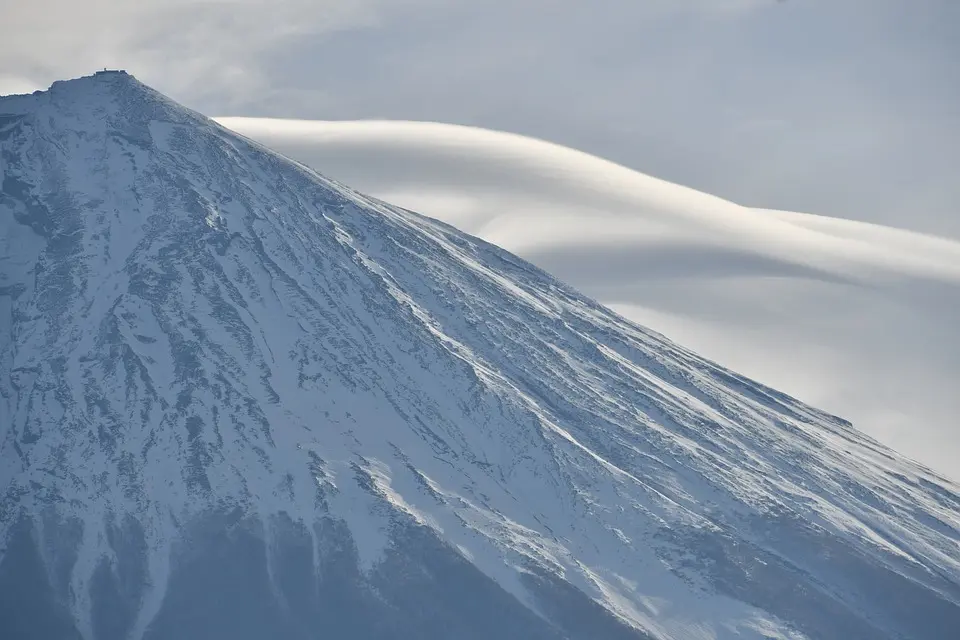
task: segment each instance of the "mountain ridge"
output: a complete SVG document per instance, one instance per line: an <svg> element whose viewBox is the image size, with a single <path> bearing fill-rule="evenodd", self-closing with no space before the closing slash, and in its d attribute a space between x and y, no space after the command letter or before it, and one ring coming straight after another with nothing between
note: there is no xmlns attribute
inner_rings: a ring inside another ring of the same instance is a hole
<svg viewBox="0 0 960 640"><path fill-rule="evenodd" d="M60 83L44 94L0 99L3 236L20 238L0 267L3 434L3 537L36 550L53 594L84 638L201 636L202 623L187 615L190 568L214 561L189 547L215 549L222 536L267 558L248 581L274 608L261 616L310 638L326 562L333 556L359 612L382 606L408 614L424 604L389 587L437 561L491 601L516 602L511 618L542 637L724 637L814 637L842 630L849 637L935 637L936 626L960 619L959 497L950 483L892 453L843 422L734 374L616 315L507 252L434 221L354 192L190 112L123 73ZM433 609L413 636L429 638L440 613ZM882 590L892 585L914 612L884 600ZM833 575L835 563L852 567L851 576ZM459 604L460 621L479 621ZM10 571L9 553L0 560L0 574Z"/></svg>

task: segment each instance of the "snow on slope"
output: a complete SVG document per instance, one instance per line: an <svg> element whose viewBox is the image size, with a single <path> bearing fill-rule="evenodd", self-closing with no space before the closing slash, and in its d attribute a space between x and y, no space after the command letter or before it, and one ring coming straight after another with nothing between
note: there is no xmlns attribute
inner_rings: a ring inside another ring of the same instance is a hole
<svg viewBox="0 0 960 640"><path fill-rule="evenodd" d="M307 524L328 517L346 523L363 571L370 573L396 543L392 533L400 520L433 532L527 607L544 613L524 576L546 574L587 594L630 625L656 638L931 637L960 617L960 488L872 441L846 423L724 369L604 308L510 254L438 222L356 193L174 104L125 75L105 75L56 84L46 93L0 101L0 237L17 238L0 258L0 363L0 531L27 517L41 539L80 523L76 545L42 547L49 575L69 567L62 594L85 638L100 637L94 596L99 566L119 563L109 524L131 518L142 526L148 579L126 636L148 638L154 620L173 597L177 543L202 515L227 503L260 520L268 539L281 512ZM325 546L314 527L313 550Z"/></svg>
<svg viewBox="0 0 960 640"><path fill-rule="evenodd" d="M299 121L250 118L218 118L220 123L369 194L449 223L523 256L639 323L650 326L732 368L846 418L881 441L957 479L960 474L960 439L957 431L960 406L960 344L954 327L960 314L960 246L958 242L880 226L801 213L755 210L660 180L568 148L510 134L436 123Z"/></svg>

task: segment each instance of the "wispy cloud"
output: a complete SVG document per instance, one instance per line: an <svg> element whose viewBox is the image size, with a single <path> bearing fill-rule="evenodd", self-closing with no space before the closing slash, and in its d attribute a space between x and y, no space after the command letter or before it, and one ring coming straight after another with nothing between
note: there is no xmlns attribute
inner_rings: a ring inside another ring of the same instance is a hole
<svg viewBox="0 0 960 640"><path fill-rule="evenodd" d="M99 67L129 68L162 90L199 100L215 95L225 106L267 90L271 83L267 73L274 55L302 38L319 37L344 30L368 28L376 24L385 1L371 0L147 0L132 2L105 0L74 2L59 0L10 3L3 11L4 19L0 28L0 71L47 84L52 80L86 74ZM395 9L405 3L393 3Z"/></svg>

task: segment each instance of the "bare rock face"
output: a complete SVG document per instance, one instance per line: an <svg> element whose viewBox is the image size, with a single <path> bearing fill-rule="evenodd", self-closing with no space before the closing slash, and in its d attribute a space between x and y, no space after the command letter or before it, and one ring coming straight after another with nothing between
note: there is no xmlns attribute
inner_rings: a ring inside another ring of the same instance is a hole
<svg viewBox="0 0 960 640"><path fill-rule="evenodd" d="M109 640L391 638L635 639L640 638L945 638L960 625L960 488L869 439L848 424L719 367L594 303L526 262L437 222L358 194L190 112L121 72L56 83L46 93L0 98L0 638Z"/></svg>

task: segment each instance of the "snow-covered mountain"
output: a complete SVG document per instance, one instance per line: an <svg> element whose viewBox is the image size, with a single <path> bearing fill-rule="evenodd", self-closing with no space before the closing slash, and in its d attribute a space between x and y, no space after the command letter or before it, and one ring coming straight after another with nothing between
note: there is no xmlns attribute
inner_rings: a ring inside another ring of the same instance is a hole
<svg viewBox="0 0 960 640"><path fill-rule="evenodd" d="M361 192L451 224L532 262L634 322L654 329L716 362L845 419L872 437L956 481L960 480L960 440L955 435L960 402L960 346L955 326L960 315L960 241L861 222L804 213L754 209L648 175L568 147L508 133L441 123L390 121L326 121L228 117L214 120Z"/></svg>
<svg viewBox="0 0 960 640"><path fill-rule="evenodd" d="M846 423L717 366L604 308L513 255L440 223L356 193L182 108L121 72L55 83L47 92L0 99L0 540L0 638L223 638L949 638L960 626L960 488L869 439Z"/></svg>

